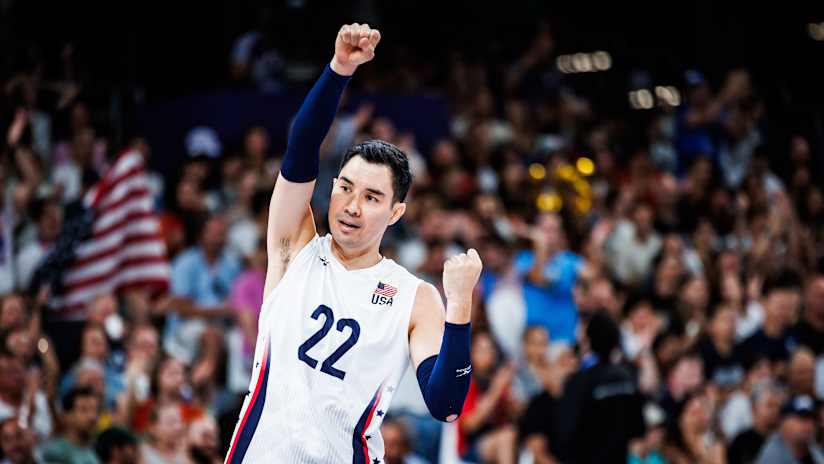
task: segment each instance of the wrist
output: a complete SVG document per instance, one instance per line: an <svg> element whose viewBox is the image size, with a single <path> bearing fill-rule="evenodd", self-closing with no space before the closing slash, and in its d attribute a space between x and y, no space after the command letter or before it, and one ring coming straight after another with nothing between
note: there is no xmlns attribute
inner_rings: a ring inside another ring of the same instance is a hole
<svg viewBox="0 0 824 464"><path fill-rule="evenodd" d="M470 322L471 316L471 308L472 304L471 297L467 298L453 298L447 300L446 309L446 322L454 324L465 324Z"/></svg>
<svg viewBox="0 0 824 464"><path fill-rule="evenodd" d="M345 64L340 61L337 56L334 56L329 65L333 72L339 75L348 77L353 75L357 67L357 66L349 64Z"/></svg>

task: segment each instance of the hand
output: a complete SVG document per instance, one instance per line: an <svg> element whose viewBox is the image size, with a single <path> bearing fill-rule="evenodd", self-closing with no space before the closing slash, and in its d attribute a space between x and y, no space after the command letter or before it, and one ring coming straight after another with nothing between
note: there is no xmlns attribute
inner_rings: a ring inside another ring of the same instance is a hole
<svg viewBox="0 0 824 464"><path fill-rule="evenodd" d="M448 305L455 304L471 306L471 299L474 288L478 281L482 268L482 263L480 257L475 249L470 249L467 253L463 253L452 257L444 263L443 278L443 285Z"/></svg>
<svg viewBox="0 0 824 464"><path fill-rule="evenodd" d="M344 25L338 33L335 45L335 55L330 65L335 72L342 75L352 75L357 67L373 59L375 54L374 51L381 38L380 32L376 29L371 29L368 24L362 24L355 23L350 25Z"/></svg>
<svg viewBox="0 0 824 464"><path fill-rule="evenodd" d="M513 380L515 372L515 367L513 363L508 363L501 367L500 367L494 375L490 384L489 391L498 394L503 393L511 384Z"/></svg>
<svg viewBox="0 0 824 464"><path fill-rule="evenodd" d="M28 123L28 113L26 109L18 108L7 133L7 144L13 147L17 145Z"/></svg>

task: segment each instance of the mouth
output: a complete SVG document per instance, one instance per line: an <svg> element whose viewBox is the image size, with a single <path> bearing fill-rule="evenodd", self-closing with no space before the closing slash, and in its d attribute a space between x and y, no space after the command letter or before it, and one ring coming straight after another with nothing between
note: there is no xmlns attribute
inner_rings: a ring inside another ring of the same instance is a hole
<svg viewBox="0 0 824 464"><path fill-rule="evenodd" d="M347 221L341 220L339 218L338 222L341 228L344 232L350 232L356 230L360 228L360 226Z"/></svg>

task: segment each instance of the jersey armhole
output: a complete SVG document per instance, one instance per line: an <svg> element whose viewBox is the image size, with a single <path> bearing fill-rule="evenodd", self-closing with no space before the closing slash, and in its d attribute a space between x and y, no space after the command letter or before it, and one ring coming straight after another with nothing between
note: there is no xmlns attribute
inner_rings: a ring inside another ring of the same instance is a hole
<svg viewBox="0 0 824 464"><path fill-rule="evenodd" d="M289 265L280 280L272 289L263 301L261 308L261 317L263 316L263 312L273 298L277 293L284 281L292 274L296 264L300 262L304 259L304 255L310 252L309 250L314 247L319 237L319 236L316 232L312 239L305 245L301 248L292 261L291 265Z"/></svg>

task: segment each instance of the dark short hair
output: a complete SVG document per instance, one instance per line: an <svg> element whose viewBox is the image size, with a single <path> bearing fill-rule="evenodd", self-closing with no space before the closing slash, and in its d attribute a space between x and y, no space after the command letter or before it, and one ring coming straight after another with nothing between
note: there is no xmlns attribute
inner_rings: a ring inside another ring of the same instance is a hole
<svg viewBox="0 0 824 464"><path fill-rule="evenodd" d="M609 357L613 350L619 347L621 335L618 326L606 310L598 310L592 317L586 329L586 333L589 340L592 351L600 357L602 362L609 363Z"/></svg>
<svg viewBox="0 0 824 464"><path fill-rule="evenodd" d="M98 437L95 446L95 451L97 455L103 463L107 463L111 458L114 450L127 446L136 446L138 442L137 438L127 429L116 426L112 426L101 433Z"/></svg>
<svg viewBox="0 0 824 464"><path fill-rule="evenodd" d="M764 283L764 294L766 295L774 291L784 290L789 291L800 290L802 286L802 280L798 273L789 269L783 269L766 279Z"/></svg>
<svg viewBox="0 0 824 464"><path fill-rule="evenodd" d="M73 410L76 404L78 399L88 397L93 397L100 400L99 396L91 388L83 386L73 388L62 398L62 404L63 412L67 413Z"/></svg>
<svg viewBox="0 0 824 464"><path fill-rule="evenodd" d="M391 169L393 177L393 202L404 202L412 182L412 176L406 154L396 146L387 142L379 140L369 140L364 142L354 145L345 152L341 161L340 170L355 156L359 156L369 163L386 165Z"/></svg>

